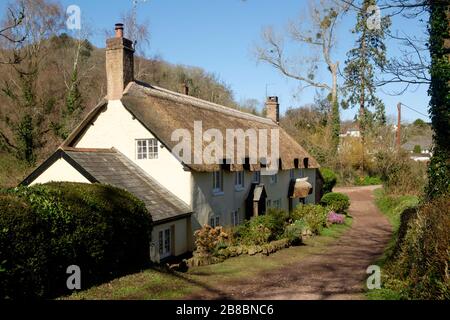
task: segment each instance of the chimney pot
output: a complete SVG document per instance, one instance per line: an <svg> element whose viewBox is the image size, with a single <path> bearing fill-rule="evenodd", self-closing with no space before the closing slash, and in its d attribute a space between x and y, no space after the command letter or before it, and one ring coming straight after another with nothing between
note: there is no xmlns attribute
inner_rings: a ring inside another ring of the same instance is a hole
<svg viewBox="0 0 450 320"><path fill-rule="evenodd" d="M123 32L124 28L122 23L116 23L115 26L115 37L118 38L123 38Z"/></svg>
<svg viewBox="0 0 450 320"><path fill-rule="evenodd" d="M266 107L266 117L278 124L279 122L279 108L278 97L276 96L269 96L268 98L267 96Z"/></svg>

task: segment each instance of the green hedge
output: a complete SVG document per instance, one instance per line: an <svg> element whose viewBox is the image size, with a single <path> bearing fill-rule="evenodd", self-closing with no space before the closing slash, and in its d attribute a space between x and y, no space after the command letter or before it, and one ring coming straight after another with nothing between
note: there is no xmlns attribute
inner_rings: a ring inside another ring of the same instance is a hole
<svg viewBox="0 0 450 320"><path fill-rule="evenodd" d="M333 187L336 185L337 181L337 177L335 173L335 172L328 168L320 168L320 172L324 180L323 186L323 190L324 194L331 192L332 192Z"/></svg>
<svg viewBox="0 0 450 320"><path fill-rule="evenodd" d="M142 202L124 190L99 184L63 183L49 183L49 184L15 188L0 193L0 298L20 299L27 298L42 298L53 297L67 293L66 281L69 276L66 272L68 265L78 265L81 270L81 285L83 289L125 273L140 269L148 263L151 218Z"/></svg>
<svg viewBox="0 0 450 320"><path fill-rule="evenodd" d="M291 219L296 222L300 224L299 220L300 221L305 224L306 228L310 230L313 234L319 234L326 225L327 219L327 209L319 205L307 204L300 204L291 212Z"/></svg>
<svg viewBox="0 0 450 320"><path fill-rule="evenodd" d="M331 192L324 195L321 200L320 204L329 208L330 209L340 213L345 213L349 207L350 205L350 200L348 196L344 194L335 192Z"/></svg>
<svg viewBox="0 0 450 320"><path fill-rule="evenodd" d="M248 245L261 245L280 238L283 235L288 216L283 210L269 208L266 213L266 214L254 217L237 227L234 236L239 242Z"/></svg>

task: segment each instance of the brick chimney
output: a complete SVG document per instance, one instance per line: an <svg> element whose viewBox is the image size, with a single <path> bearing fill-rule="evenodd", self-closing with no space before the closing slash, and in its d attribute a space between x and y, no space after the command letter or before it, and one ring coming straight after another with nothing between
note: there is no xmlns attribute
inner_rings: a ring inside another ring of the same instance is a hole
<svg viewBox="0 0 450 320"><path fill-rule="evenodd" d="M134 81L134 50L132 41L123 37L123 24L117 23L115 26L115 37L106 40L106 64L107 86L107 100L117 100L122 98L123 92L126 86L129 82Z"/></svg>
<svg viewBox="0 0 450 320"><path fill-rule="evenodd" d="M278 124L279 122L279 108L278 97L276 96L268 96L266 102L266 117Z"/></svg>

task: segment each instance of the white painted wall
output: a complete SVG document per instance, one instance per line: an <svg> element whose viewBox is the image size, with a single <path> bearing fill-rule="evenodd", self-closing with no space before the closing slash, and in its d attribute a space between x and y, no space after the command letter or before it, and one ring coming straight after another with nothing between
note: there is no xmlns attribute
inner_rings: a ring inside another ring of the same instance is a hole
<svg viewBox="0 0 450 320"><path fill-rule="evenodd" d="M234 172L223 171L223 193L219 195L215 195L212 190L212 184L213 182L212 173L204 172L197 172L193 173L193 199L192 201L194 214L192 217L192 226L194 231L203 225L209 223L211 217L220 216L220 225L227 226L232 225L232 212L238 209L240 221L241 222L245 219L246 201L250 189L253 173L245 170L245 186L243 190L236 191L234 184ZM273 200L281 200L281 208L287 211L289 207L288 193L290 178L289 170L285 170L278 173L278 179L276 183L270 183L270 176L261 175L261 181L265 186L267 194L267 199ZM315 188L315 169L295 169L294 174L294 178L298 178L308 176L310 184ZM306 203L314 203L314 189L312 194L306 198ZM298 199L293 199L293 208L300 203Z"/></svg>
<svg viewBox="0 0 450 320"><path fill-rule="evenodd" d="M158 251L158 235L159 231L164 230L171 227L173 231L172 236L172 244L173 248L172 253L174 256L178 256L192 250L191 245L190 237L189 233L191 232L190 224L188 222L188 218L177 220L159 225L154 226L152 232L152 237L151 241Z"/></svg>
<svg viewBox="0 0 450 320"><path fill-rule="evenodd" d="M120 100L108 101L107 109L99 115L95 121L76 144L75 147L82 148L109 148L114 147L138 165L155 179L187 204L191 206L191 173L184 170L180 162L174 157L170 151L165 148L161 148L162 144L158 143L158 159L142 159L138 160L136 156L136 139L142 139L155 138L147 129L126 110Z"/></svg>
<svg viewBox="0 0 450 320"><path fill-rule="evenodd" d="M39 176L29 184L32 185L40 183L40 184L49 182L53 181L58 182L64 181L71 182L90 183L91 182L87 179L71 165L67 161L62 158L60 158Z"/></svg>

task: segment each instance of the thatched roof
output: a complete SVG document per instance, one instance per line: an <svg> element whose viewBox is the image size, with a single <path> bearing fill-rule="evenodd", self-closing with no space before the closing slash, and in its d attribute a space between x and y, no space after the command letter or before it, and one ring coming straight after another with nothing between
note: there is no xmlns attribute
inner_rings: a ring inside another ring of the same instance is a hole
<svg viewBox="0 0 450 320"><path fill-rule="evenodd" d="M257 131L261 129L266 129L269 136L271 129L279 129L279 147L280 165L283 170L295 168L318 168L319 165L316 160L279 126L269 119L246 113L237 110L157 87L138 82L132 82L127 87L121 100L126 109L171 151L179 141L171 141L172 132L177 129L187 129L191 134L193 141L194 133L194 121L202 121L203 132L210 128L218 129L225 139L227 129L253 129ZM75 131L69 137L63 145L74 146L77 140L84 131L88 123L91 123L98 113L104 107L104 103L100 103ZM185 166L195 171L214 171L220 168L221 164L193 164L185 163ZM230 165L230 171L242 170L243 165ZM260 170L261 163L249 165L250 170ZM245 156L249 158L249 150L246 144ZM269 154L270 156L270 135L267 141ZM203 148L210 144L210 142L203 142ZM192 149L192 159L194 159L194 153ZM225 142L223 148L225 154Z"/></svg>

